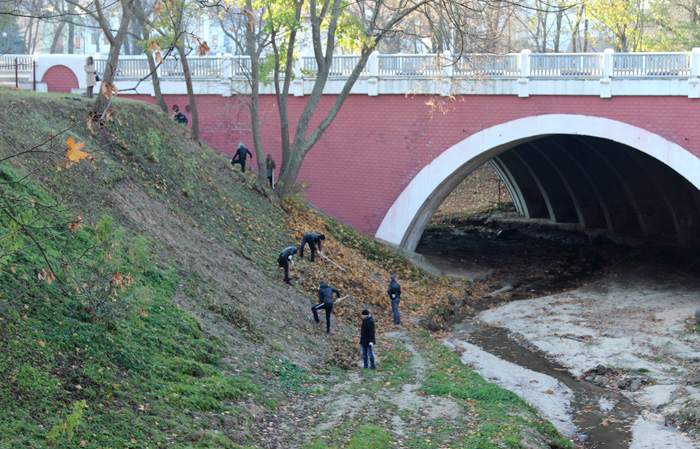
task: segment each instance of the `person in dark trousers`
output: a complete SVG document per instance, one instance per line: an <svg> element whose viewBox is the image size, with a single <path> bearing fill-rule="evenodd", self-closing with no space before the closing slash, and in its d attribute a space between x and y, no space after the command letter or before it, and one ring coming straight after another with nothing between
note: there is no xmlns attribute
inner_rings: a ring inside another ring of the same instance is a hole
<svg viewBox="0 0 700 449"><path fill-rule="evenodd" d="M325 235L323 234L308 233L303 236L300 247L301 247L300 257L303 258L304 247L308 242L311 252L311 262L314 262L316 251L316 245L318 245L318 250L319 254L322 254L322 240L325 240Z"/></svg>
<svg viewBox="0 0 700 449"><path fill-rule="evenodd" d="M374 321L368 310L363 310L361 313L362 320L360 344L362 349L362 353L364 368L368 368L368 357L370 363L369 367L375 370L375 362L373 352L373 345L376 343L375 338L375 326Z"/></svg>
<svg viewBox="0 0 700 449"><path fill-rule="evenodd" d="M334 287L329 286L325 281L322 281L319 287L318 294L320 302L311 308L313 314L314 320L318 325L320 322L317 311L325 308L327 333L330 333L330 319L333 308L334 301L333 294L334 293L340 298L340 291Z"/></svg>
<svg viewBox="0 0 700 449"><path fill-rule="evenodd" d="M188 120L187 116L183 113L179 111L179 107L177 106L173 106L173 115L172 117L174 121L185 126L188 124Z"/></svg>
<svg viewBox="0 0 700 449"><path fill-rule="evenodd" d="M399 306L401 291L400 285L396 282L396 278L393 274L389 277L391 281L387 290L387 292L391 300L392 309L393 315L393 320L394 324L401 324L401 320L398 306Z"/></svg>
<svg viewBox="0 0 700 449"><path fill-rule="evenodd" d="M243 174L245 171L245 167L247 156L249 154L252 160L253 156L249 149L244 146L243 142L240 142L235 154L231 161L231 165L240 164L242 169Z"/></svg>
<svg viewBox="0 0 700 449"><path fill-rule="evenodd" d="M268 153L266 159L267 178L269 182L270 187L274 189L273 180L273 174L275 167L276 169L276 164L272 157L270 153Z"/></svg>
<svg viewBox="0 0 700 449"><path fill-rule="evenodd" d="M299 247L288 247L283 250L280 254L278 258L278 263L280 267L284 268L284 282L290 285L293 285L289 278L289 263L294 264L293 259L293 255L299 251Z"/></svg>

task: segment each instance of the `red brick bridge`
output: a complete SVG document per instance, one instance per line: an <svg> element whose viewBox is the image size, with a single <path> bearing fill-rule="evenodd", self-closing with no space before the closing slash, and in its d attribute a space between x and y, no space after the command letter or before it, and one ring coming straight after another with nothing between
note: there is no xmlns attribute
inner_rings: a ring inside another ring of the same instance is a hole
<svg viewBox="0 0 700 449"><path fill-rule="evenodd" d="M617 236L688 246L700 245L700 49L687 53L649 54L532 54L525 50L520 54L466 58L459 64L446 66L434 55L374 55L331 127L309 153L298 180L309 184L306 199L361 231L413 250L435 210L456 186L477 167L490 161L502 178L520 214ZM202 140L230 156L240 140L252 145L243 78L247 60L226 55L192 60ZM79 93L84 86L83 57L50 58L37 62L39 89ZM261 86L263 94L260 110L264 151L281 160L278 116L271 86ZM185 109L188 101L177 60L159 68L167 103ZM301 58L289 101L292 126L304 106L312 81L304 77L300 68L313 68L313 58ZM339 57L317 113L326 111L341 88L353 56ZM123 90L148 71L145 58L120 59L118 87ZM142 83L133 98L155 102L149 83Z"/></svg>

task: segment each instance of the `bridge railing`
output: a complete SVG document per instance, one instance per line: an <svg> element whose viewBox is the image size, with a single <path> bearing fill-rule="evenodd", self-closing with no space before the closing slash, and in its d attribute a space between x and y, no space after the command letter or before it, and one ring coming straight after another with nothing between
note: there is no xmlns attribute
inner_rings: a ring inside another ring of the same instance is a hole
<svg viewBox="0 0 700 449"><path fill-rule="evenodd" d="M689 77L691 74L691 53L617 53L613 55L613 76L617 77L634 78L640 78L681 77Z"/></svg>
<svg viewBox="0 0 700 449"><path fill-rule="evenodd" d="M452 76L462 78L497 77L517 77L521 74L520 59L520 54L514 54L494 55L488 54L472 54L468 55L464 55L456 61L452 63Z"/></svg>
<svg viewBox="0 0 700 449"><path fill-rule="evenodd" d="M361 73L362 77L415 78L443 77L448 76L458 78L528 78L543 79L598 78L606 76L605 53L533 53L525 52L514 54L475 54L463 55L455 60L448 56L432 54L374 54ZM608 76L616 78L687 78L691 76L692 52L675 53L612 53L612 66ZM249 56L218 55L214 56L187 58L193 78L243 78L248 76L251 65ZM120 56L116 78L143 78L151 72L144 56ZM350 75L359 60L359 55L336 55L329 71L329 77L345 78ZM166 78L182 78L184 74L180 58L167 58L159 69L159 76ZM313 56L301 56L298 61L299 71L304 78L314 78L317 71L317 63ZM32 57L24 55L5 55L0 58L0 72L4 71L5 62L20 56L30 62ZM97 58L95 62L98 73L104 72L105 58Z"/></svg>
<svg viewBox="0 0 700 449"><path fill-rule="evenodd" d="M576 53L574 54L530 54L530 72L529 76L533 78L602 78L604 61L603 54L593 53Z"/></svg>

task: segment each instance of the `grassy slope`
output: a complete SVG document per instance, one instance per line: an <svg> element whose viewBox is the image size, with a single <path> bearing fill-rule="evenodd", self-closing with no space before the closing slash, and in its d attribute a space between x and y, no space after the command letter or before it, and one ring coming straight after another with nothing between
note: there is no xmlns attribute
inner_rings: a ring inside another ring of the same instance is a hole
<svg viewBox="0 0 700 449"><path fill-rule="evenodd" d="M252 447L259 441L255 418L296 397L327 391L328 382L342 380L346 374L334 367L349 367L353 361L357 331L356 310L372 306L381 329L389 323L384 291L389 272L397 273L404 289L411 293L405 309L415 315L430 313L462 295L462 285L427 275L377 243L329 219L311 213L294 200L282 204L258 186L253 176L233 171L222 154L189 143L183 130L149 105L127 101L117 102L120 121L93 135L83 124L88 103L61 96L0 91L0 108L3 112L0 158L31 147L54 135L42 149L61 151L68 136L84 142L98 160L94 168L85 161L61 171L62 156L49 156L24 187L2 184L5 194L30 198L18 212L28 223L40 216L38 206L60 196L71 211L44 220L54 229L65 229L78 213L86 225L45 243L49 259L59 253L84 256L71 272L56 266L60 279L49 284L38 277L48 265L40 252L30 249L0 260L0 404L8 413L0 414L0 448L59 447ZM300 281L294 289L284 286L275 260L280 249L298 242L301 233L311 230L327 233L326 253L350 272L342 273L331 264L300 262ZM321 278L352 296L340 307L330 338L308 323L306 316ZM0 179L4 182L19 179L47 155L34 153L0 163ZM85 291L109 290L112 273L129 273L134 283L105 302L86 302ZM520 417L533 412L516 400L498 419L528 426ZM26 235L18 232L0 242L0 248L20 248L28 243ZM373 439L381 429L361 426L351 447L362 447L364 431ZM0 220L0 235L6 236L13 226L4 214ZM479 447L500 447L504 440L488 436ZM448 356L451 373L465 370L456 358ZM555 441L549 426L543 441ZM71 284L70 276L89 281ZM71 422L81 423L72 433Z"/></svg>

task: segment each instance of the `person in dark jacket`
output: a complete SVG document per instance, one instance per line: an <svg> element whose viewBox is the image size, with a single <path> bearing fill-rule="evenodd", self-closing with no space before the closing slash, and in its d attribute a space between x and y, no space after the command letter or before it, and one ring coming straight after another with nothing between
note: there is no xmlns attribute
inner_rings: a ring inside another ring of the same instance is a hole
<svg viewBox="0 0 700 449"><path fill-rule="evenodd" d="M270 187L274 189L273 179L274 175L274 171L276 168L276 164L274 160L272 159L272 155L268 152L266 159L267 178L269 182Z"/></svg>
<svg viewBox="0 0 700 449"><path fill-rule="evenodd" d="M187 117L184 113L180 112L179 107L175 105L174 107L173 105L173 115L172 117L174 121L185 126L188 124L188 119Z"/></svg>
<svg viewBox="0 0 700 449"><path fill-rule="evenodd" d="M401 320L398 306L399 306L401 291L400 285L396 282L396 278L393 274L389 277L391 281L388 287L387 292L391 300L392 309L393 315L393 322L396 324L401 324Z"/></svg>
<svg viewBox="0 0 700 449"><path fill-rule="evenodd" d="M243 174L245 171L245 167L247 156L248 154L252 158L253 156L247 147L244 146L243 142L240 142L235 154L231 161L231 165L240 164L242 169Z"/></svg>
<svg viewBox="0 0 700 449"><path fill-rule="evenodd" d="M322 254L322 240L325 240L325 234L308 233L303 236L300 247L301 247L300 257L303 259L304 247L307 243L310 248L311 254L310 262L313 262L315 257L316 251L316 245L318 245L318 250L319 254Z"/></svg>
<svg viewBox="0 0 700 449"><path fill-rule="evenodd" d="M294 264L293 259L293 255L299 251L299 247L288 247L283 250L280 254L278 258L278 263L280 267L284 268L284 282L290 285L293 285L289 278L289 263Z"/></svg>
<svg viewBox="0 0 700 449"><path fill-rule="evenodd" d="M340 298L340 291L334 287L329 286L324 280L320 284L318 292L320 303L313 306L312 309L314 320L318 325L320 322L317 311L321 309L325 309L326 315L327 333L330 333L330 319L333 308L334 301L333 294L334 293Z"/></svg>
<svg viewBox="0 0 700 449"><path fill-rule="evenodd" d="M370 364L370 368L375 370L375 362L373 352L373 346L375 343L375 326L374 321L368 310L363 310L361 313L362 320L360 344L362 349L362 355L364 364L364 368L368 368L368 357Z"/></svg>

